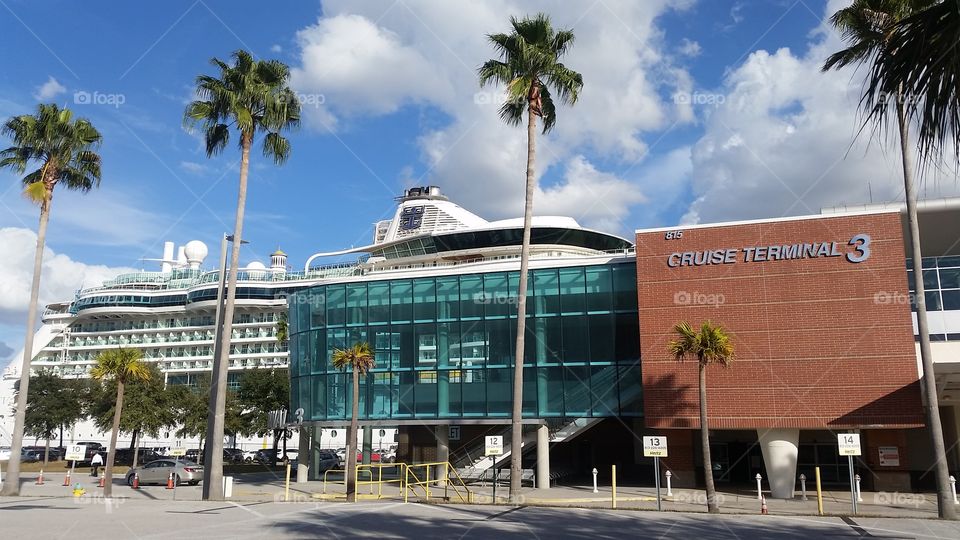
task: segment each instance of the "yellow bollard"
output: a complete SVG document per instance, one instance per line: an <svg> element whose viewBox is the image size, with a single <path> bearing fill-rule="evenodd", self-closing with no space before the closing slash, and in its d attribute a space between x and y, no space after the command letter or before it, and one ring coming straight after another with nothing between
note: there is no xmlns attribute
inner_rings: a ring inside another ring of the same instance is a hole
<svg viewBox="0 0 960 540"><path fill-rule="evenodd" d="M284 501L287 502L289 501L289 493L291 470L291 466L289 460L286 465L285 482L285 490Z"/></svg>
<svg viewBox="0 0 960 540"><path fill-rule="evenodd" d="M818 515L824 515L823 504L822 492L821 487L821 481L820 468L816 466L815 472L817 495L818 511Z"/></svg>
<svg viewBox="0 0 960 540"><path fill-rule="evenodd" d="M409 468L404 466L404 481L401 487L403 489L404 503L408 502L409 474Z"/></svg>
<svg viewBox="0 0 960 540"><path fill-rule="evenodd" d="M430 464L425 467L426 471L426 480L425 487L426 499L429 500L430 496L429 486L430 484Z"/></svg>
<svg viewBox="0 0 960 540"><path fill-rule="evenodd" d="M612 465L612 508L615 509L617 508L616 489L616 465Z"/></svg>

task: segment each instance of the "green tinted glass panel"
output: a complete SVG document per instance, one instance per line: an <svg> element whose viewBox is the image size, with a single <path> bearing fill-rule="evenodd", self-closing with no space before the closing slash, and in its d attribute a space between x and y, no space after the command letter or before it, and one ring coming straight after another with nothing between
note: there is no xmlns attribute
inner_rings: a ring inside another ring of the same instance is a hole
<svg viewBox="0 0 960 540"><path fill-rule="evenodd" d="M459 279L456 275L447 277L438 277L436 280L436 287L438 318L441 321L449 321L459 319Z"/></svg>
<svg viewBox="0 0 960 540"><path fill-rule="evenodd" d="M538 386L532 383L537 380L537 368L532 367L523 369L523 378L524 382L523 387L522 416L527 417L535 417L537 414L537 404Z"/></svg>
<svg viewBox="0 0 960 540"><path fill-rule="evenodd" d="M545 315L554 315L559 314L560 310L559 276L557 269L548 269L546 270L537 270L533 272L533 278L534 300L533 313L538 316Z"/></svg>
<svg viewBox="0 0 960 540"><path fill-rule="evenodd" d="M511 304L511 297L508 285L507 274L494 273L496 274L483 274L483 285L484 289L483 294L484 314L486 318L504 318L508 316Z"/></svg>
<svg viewBox="0 0 960 540"><path fill-rule="evenodd" d="M315 420L322 420L326 419L327 411L327 398L326 375L315 375L311 377L313 388L313 392L312 413L311 418Z"/></svg>
<svg viewBox="0 0 960 540"><path fill-rule="evenodd" d="M564 398L567 415L576 416L585 416L589 415L592 400L592 396L590 386L590 374L589 367L584 366L580 367L564 367Z"/></svg>
<svg viewBox="0 0 960 540"><path fill-rule="evenodd" d="M484 321L465 321L461 323L461 341L460 345L461 363L464 367L481 367L487 362L487 341Z"/></svg>
<svg viewBox="0 0 960 540"><path fill-rule="evenodd" d="M436 320L437 303L436 294L436 285L433 278L414 280L413 285L414 319L417 322L427 322Z"/></svg>
<svg viewBox="0 0 960 540"><path fill-rule="evenodd" d="M563 373L561 367L540 367L537 371L537 390L538 410L541 416L562 416L564 412L563 407ZM526 386L527 382L525 379L524 383Z"/></svg>
<svg viewBox="0 0 960 540"><path fill-rule="evenodd" d="M561 360L562 342L562 318L555 317L528 318L526 325L525 354L525 364L548 365L559 365Z"/></svg>
<svg viewBox="0 0 960 540"><path fill-rule="evenodd" d="M566 316L562 318L562 328L563 340L562 359L565 364L587 363L589 359L589 331L587 323L588 316Z"/></svg>
<svg viewBox="0 0 960 540"><path fill-rule="evenodd" d="M592 416L616 416L619 410L618 397L618 365L609 365L607 366L591 366Z"/></svg>
<svg viewBox="0 0 960 540"><path fill-rule="evenodd" d="M601 314L603 315L593 315L588 317L589 333L589 350L591 363L604 363L613 362L615 359L614 349L615 345L615 320L613 315Z"/></svg>
<svg viewBox="0 0 960 540"><path fill-rule="evenodd" d="M388 418L392 412L391 405L391 373L373 373L372 400L372 408L369 415L373 418Z"/></svg>
<svg viewBox="0 0 960 540"><path fill-rule="evenodd" d="M477 319L483 317L484 298L483 281L481 276L460 276L460 314L462 320Z"/></svg>
<svg viewBox="0 0 960 540"><path fill-rule="evenodd" d="M341 326L345 324L345 314L346 296L345 287L342 285L332 285L326 287L326 294L325 298L326 306L326 310L327 326Z"/></svg>
<svg viewBox="0 0 960 540"><path fill-rule="evenodd" d="M515 350L515 341L511 338L515 331L515 322L507 319L486 320L486 331L489 355L488 365L492 367L509 366L513 364L513 354Z"/></svg>
<svg viewBox="0 0 960 540"><path fill-rule="evenodd" d="M940 277L940 287L943 289L955 289L960 288L960 268L953 268L945 269L941 268L939 271Z"/></svg>
<svg viewBox="0 0 960 540"><path fill-rule="evenodd" d="M310 332L309 337L313 342L313 360L312 371L316 373L326 372L330 358L327 356L326 337L326 331L321 329Z"/></svg>
<svg viewBox="0 0 960 540"><path fill-rule="evenodd" d="M462 378L462 372L459 370L438 370L437 375L437 386L438 416L443 417L459 416L462 410L461 405L461 393L460 382Z"/></svg>
<svg viewBox="0 0 960 540"><path fill-rule="evenodd" d="M352 284L347 286L346 323L353 326L365 324L367 315L367 288L366 284Z"/></svg>
<svg viewBox="0 0 960 540"><path fill-rule="evenodd" d="M639 363L629 365L619 365L619 378L618 382L620 411L622 416L641 416L643 412L643 402L641 372Z"/></svg>
<svg viewBox="0 0 960 540"><path fill-rule="evenodd" d="M306 301L301 304L302 308L309 312L310 323L308 324L313 328L320 328L325 327L326 321L325 288L314 288L298 296L298 298Z"/></svg>
<svg viewBox="0 0 960 540"><path fill-rule="evenodd" d="M390 319L390 289L389 282L373 282L368 284L368 315L369 323L372 325L389 323Z"/></svg>
<svg viewBox="0 0 960 540"><path fill-rule="evenodd" d="M416 413L417 417L429 417L436 416L438 411L437 398L437 371L419 371L414 375L415 387Z"/></svg>
<svg viewBox="0 0 960 540"><path fill-rule="evenodd" d="M637 312L631 313L615 314L615 360L618 362L638 362L640 357L639 344L639 325Z"/></svg>
<svg viewBox="0 0 960 540"><path fill-rule="evenodd" d="M391 311L391 322L395 323L404 322L410 322L412 319L412 293L413 289L411 280L390 281Z"/></svg>
<svg viewBox="0 0 960 540"><path fill-rule="evenodd" d="M588 312L610 312L612 305L612 288L611 271L609 267L603 266L596 267L587 267L585 271L586 285L586 308Z"/></svg>
<svg viewBox="0 0 960 540"><path fill-rule="evenodd" d="M622 265L616 265L611 268L613 281L613 308L618 311L636 311L638 299L636 264L624 264Z"/></svg>
<svg viewBox="0 0 960 540"><path fill-rule="evenodd" d="M327 375L327 419L341 419L346 417L346 383L347 379L345 374L337 372L338 373L331 373Z"/></svg>
<svg viewBox="0 0 960 540"><path fill-rule="evenodd" d="M484 369L467 369L462 371L461 380L462 401L463 413L464 416L482 416L486 414L486 376L488 371Z"/></svg>
<svg viewBox="0 0 960 540"><path fill-rule="evenodd" d="M408 417L413 416L415 409L414 377L417 376L415 372L410 371L394 373L394 393L397 404L394 417Z"/></svg>
<svg viewBox="0 0 960 540"><path fill-rule="evenodd" d="M585 311L585 280L583 268L564 268L559 270L560 299L561 313L566 314L577 314Z"/></svg>
<svg viewBox="0 0 960 540"><path fill-rule="evenodd" d="M431 323L421 323L414 326L415 334L416 360L415 367L418 369L436 369L437 365L437 340L436 325Z"/></svg>
<svg viewBox="0 0 960 540"><path fill-rule="evenodd" d="M512 397L512 383L511 370L507 368L501 369L487 369L488 380L487 385L487 412L489 416L509 416L511 413Z"/></svg>

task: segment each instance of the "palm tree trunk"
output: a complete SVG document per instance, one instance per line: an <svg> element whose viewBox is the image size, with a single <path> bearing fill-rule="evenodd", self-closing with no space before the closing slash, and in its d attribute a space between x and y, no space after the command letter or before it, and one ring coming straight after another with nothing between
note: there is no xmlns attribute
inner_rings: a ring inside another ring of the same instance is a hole
<svg viewBox="0 0 960 540"><path fill-rule="evenodd" d="M49 191L46 199L42 201L35 253L34 265L23 352L20 381L15 412L15 424L11 439L10 457L7 468L7 472L0 495L5 496L18 496L20 491L20 458L22 449L30 374L33 351L33 342L37 316L39 289L41 276L44 246L53 192Z"/></svg>
<svg viewBox="0 0 960 540"><path fill-rule="evenodd" d="M703 466L707 499L708 513L719 513L719 508L716 501L716 493L712 471L712 459L710 450L709 431L707 416L706 371L706 366L701 362L699 365L699 405L701 438L701 442L703 449Z"/></svg>
<svg viewBox="0 0 960 540"><path fill-rule="evenodd" d="M940 416L937 391L931 352L922 268L922 254L917 209L916 189L913 178L912 156L909 147L909 130L903 103L903 93L898 91L896 107L899 129L902 165L911 249L917 318L922 368L926 418L935 461L934 465L937 487L938 513L941 518L954 520L958 518L956 509L952 501L952 494L949 482L949 474Z"/></svg>
<svg viewBox="0 0 960 540"><path fill-rule="evenodd" d="M346 486L347 502L356 502L356 479L357 451L356 444L358 432L359 398L359 371L355 361L353 367L351 423L347 435L347 442L346 447L347 453Z"/></svg>
<svg viewBox="0 0 960 540"><path fill-rule="evenodd" d="M113 468L117 451L117 442L120 424L124 394L124 382L121 380L117 380L117 395L114 416L111 433L111 439L104 471L105 480L103 496L108 498L112 496Z"/></svg>
<svg viewBox="0 0 960 540"><path fill-rule="evenodd" d="M131 441L133 453L132 463L132 467L136 468L138 464L138 447L139 429L135 429L132 435L132 441Z"/></svg>
<svg viewBox="0 0 960 540"><path fill-rule="evenodd" d="M224 500L223 489L223 446L224 426L230 347L236 292L236 285L238 272L247 187L250 151L253 140L253 133L243 133L241 137L242 149L238 198L225 303L223 310L223 326L219 356L214 369L217 379L211 383L211 409L214 413L213 429L207 433L207 449L208 463L204 464L203 500Z"/></svg>
<svg viewBox="0 0 960 540"><path fill-rule="evenodd" d="M525 342L525 324L528 269L530 252L533 200L535 181L535 161L536 117L532 107L528 106L528 123L527 127L528 147L525 193L524 221L518 294L517 299L517 319L516 342L514 362L513 401L511 427L511 469L509 494L511 502L518 503L520 499L522 454L522 436L523 369Z"/></svg>

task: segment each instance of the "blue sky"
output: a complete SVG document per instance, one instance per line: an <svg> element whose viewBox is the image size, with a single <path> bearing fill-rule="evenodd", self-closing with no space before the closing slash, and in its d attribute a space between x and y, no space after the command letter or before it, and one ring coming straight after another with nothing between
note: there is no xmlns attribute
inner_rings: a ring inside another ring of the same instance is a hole
<svg viewBox="0 0 960 540"><path fill-rule="evenodd" d="M292 158L282 168L253 155L243 262L262 260L278 245L290 254L290 263L299 267L309 254L368 242L374 222L391 216L394 196L411 184L437 184L462 205L490 219L517 216L523 179L523 130L503 127L496 114L497 89L477 89L474 69L493 54L483 34L506 30L508 16L547 11L559 27L572 27L578 40L566 63L585 74L582 102L560 110L557 130L540 140L538 213L570 214L586 225L625 235L639 227L817 212L824 205L867 202L869 186L877 200L898 200L895 157L868 143L852 144L858 75L854 72L820 75L819 64L840 43L823 22L842 0L680 0L556 2L495 0L485 3L404 0L357 2L174 1L158 3L0 0L0 117L31 112L40 98L64 105L89 118L103 133L103 184L88 195L58 192L54 199L43 300L65 299L119 268L153 267L140 259L159 256L162 242L200 239L214 249L220 233L233 227L239 153L231 145L222 156L208 160L197 136L184 131L180 121L196 75L213 72L208 60L244 47L260 58L278 58L294 68L294 89L306 99L303 127L290 135ZM0 358L20 341L37 211L21 198L18 177L0 171L0 254L10 263L0 278ZM951 195L954 180L926 195Z"/></svg>

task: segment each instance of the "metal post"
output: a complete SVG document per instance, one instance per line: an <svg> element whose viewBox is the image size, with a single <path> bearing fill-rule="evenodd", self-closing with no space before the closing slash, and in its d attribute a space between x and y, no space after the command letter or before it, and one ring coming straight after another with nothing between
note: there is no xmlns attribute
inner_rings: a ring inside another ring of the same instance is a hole
<svg viewBox="0 0 960 540"><path fill-rule="evenodd" d="M855 474L856 490L856 496L857 502L863 502L862 496L861 493L861 478L859 474Z"/></svg>
<svg viewBox="0 0 960 540"><path fill-rule="evenodd" d="M817 494L818 508L818 515L824 515L823 504L822 492L821 485L821 481L820 468L815 466L815 477Z"/></svg>
<svg viewBox="0 0 960 540"><path fill-rule="evenodd" d="M289 493L291 470L291 466L288 460L286 464L285 480L285 484L284 501L287 502L289 501Z"/></svg>
<svg viewBox="0 0 960 540"><path fill-rule="evenodd" d="M761 484L762 478L761 474L757 473L755 477L757 485L757 500L761 500L762 498L762 488Z"/></svg>
<svg viewBox="0 0 960 540"><path fill-rule="evenodd" d="M949 478L949 480L951 487L951 491L953 496L953 500L954 504L960 504L960 501L958 501L956 482L957 482L955 477L951 475Z"/></svg>
<svg viewBox="0 0 960 540"><path fill-rule="evenodd" d="M854 467L853 456L848 456L849 477L851 494L851 509L853 514L857 514L857 502L855 482L854 475Z"/></svg>
<svg viewBox="0 0 960 540"><path fill-rule="evenodd" d="M666 478L667 486L667 491L666 496L671 497L673 496L672 491L671 481L672 477L672 472L668 469L665 474Z"/></svg>
<svg viewBox="0 0 960 540"><path fill-rule="evenodd" d="M492 503L496 505L496 490L498 481L498 477L496 465L496 456L491 456L493 463L492 462L493 476L493 480Z"/></svg>
<svg viewBox="0 0 960 540"><path fill-rule="evenodd" d="M598 486L597 482L598 470L595 468L592 469L593 481L593 493L598 493Z"/></svg>
<svg viewBox="0 0 960 540"><path fill-rule="evenodd" d="M660 491L660 476L659 457L654 457L654 464L656 481L655 482L656 488L657 510L660 511L662 510L662 505Z"/></svg>
<svg viewBox="0 0 960 540"><path fill-rule="evenodd" d="M612 475L612 490L611 494L612 498L612 508L616 510L616 465L612 465L611 471Z"/></svg>
<svg viewBox="0 0 960 540"><path fill-rule="evenodd" d="M806 478L805 474L800 474L799 479L801 484L801 488L802 500L804 501L808 500L806 492Z"/></svg>

